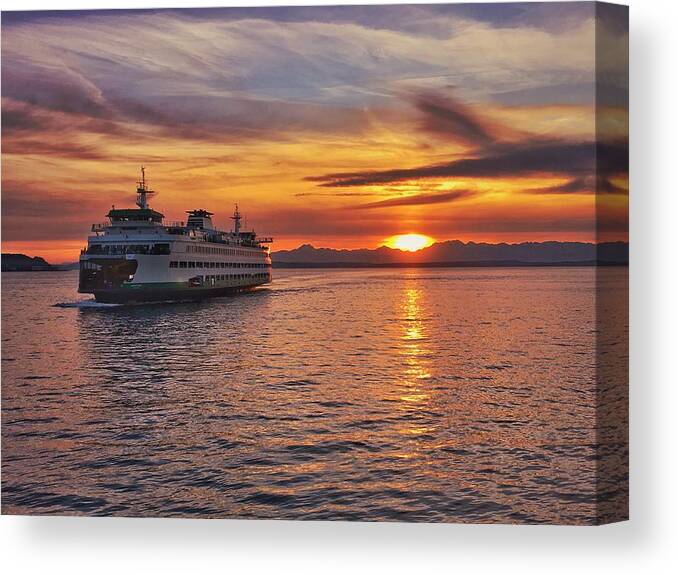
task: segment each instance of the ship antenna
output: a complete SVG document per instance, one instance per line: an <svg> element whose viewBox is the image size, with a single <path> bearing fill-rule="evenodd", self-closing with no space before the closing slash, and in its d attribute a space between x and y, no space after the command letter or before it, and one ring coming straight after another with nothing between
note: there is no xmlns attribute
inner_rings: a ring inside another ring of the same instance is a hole
<svg viewBox="0 0 678 575"><path fill-rule="evenodd" d="M236 203L234 215L230 218L234 220L234 230L235 234L239 234L240 233L241 223L242 216L241 215L238 208L238 206Z"/></svg>
<svg viewBox="0 0 678 575"><path fill-rule="evenodd" d="M141 180L138 182L137 193L138 194L136 204L142 209L148 209L147 194L152 193L147 187L145 177L145 167L141 165Z"/></svg>

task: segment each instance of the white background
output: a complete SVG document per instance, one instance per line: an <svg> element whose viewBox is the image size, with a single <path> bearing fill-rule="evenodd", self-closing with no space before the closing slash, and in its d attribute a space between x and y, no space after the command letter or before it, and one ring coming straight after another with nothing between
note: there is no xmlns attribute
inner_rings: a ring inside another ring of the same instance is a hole
<svg viewBox="0 0 678 575"><path fill-rule="evenodd" d="M0 517L0 561L6 573L44 572L55 573L236 572L342 573L348 571L398 573L426 572L526 574L609 572L622 573L667 573L678 568L676 500L678 489L676 457L678 449L676 374L676 264L678 260L676 186L673 175L678 167L677 129L678 12L676 0L631 0L631 382L631 522L602 527L426 525L271 521ZM244 5L275 5L272 1L110 0L0 0L2 10ZM339 4L348 2L290 2L276 4Z"/></svg>

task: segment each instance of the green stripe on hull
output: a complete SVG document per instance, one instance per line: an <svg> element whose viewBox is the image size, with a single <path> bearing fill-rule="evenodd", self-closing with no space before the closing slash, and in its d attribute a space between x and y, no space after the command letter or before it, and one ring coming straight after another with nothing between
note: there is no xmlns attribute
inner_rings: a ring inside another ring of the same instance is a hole
<svg viewBox="0 0 678 575"><path fill-rule="evenodd" d="M165 289L189 289L189 282L155 282L153 283L132 283L122 284L121 289L132 290ZM192 289L201 289L199 286Z"/></svg>
<svg viewBox="0 0 678 575"><path fill-rule="evenodd" d="M185 289L198 290L210 290L220 288L238 288L263 285L271 281L250 282L242 280L242 282L224 283L219 282L214 285L194 286L190 286L188 282L160 282L148 283L126 284L121 284L120 289L136 291L137 290L170 290L174 289L181 290Z"/></svg>

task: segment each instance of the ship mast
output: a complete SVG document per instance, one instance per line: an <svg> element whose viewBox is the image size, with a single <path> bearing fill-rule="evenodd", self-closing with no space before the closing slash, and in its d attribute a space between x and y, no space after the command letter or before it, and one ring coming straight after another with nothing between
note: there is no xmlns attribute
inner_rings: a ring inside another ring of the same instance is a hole
<svg viewBox="0 0 678 575"><path fill-rule="evenodd" d="M143 165L141 168L141 179L137 183L137 194L138 194L136 203L139 208L144 209L149 209L147 198L147 194L151 194L153 193L147 186L145 178L145 168Z"/></svg>
<svg viewBox="0 0 678 575"><path fill-rule="evenodd" d="M230 218L234 220L234 232L236 235L240 233L241 223L242 216L241 215L238 208L238 206L236 203L234 215Z"/></svg>

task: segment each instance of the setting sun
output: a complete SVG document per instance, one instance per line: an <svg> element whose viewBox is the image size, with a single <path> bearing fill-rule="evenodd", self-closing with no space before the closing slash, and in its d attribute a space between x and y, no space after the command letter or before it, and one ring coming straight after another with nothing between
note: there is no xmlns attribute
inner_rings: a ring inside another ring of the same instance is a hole
<svg viewBox="0 0 678 575"><path fill-rule="evenodd" d="M431 237L425 235L411 233L413 234L407 234L392 236L386 240L385 245L391 248L406 251L414 252L432 245L435 240Z"/></svg>

